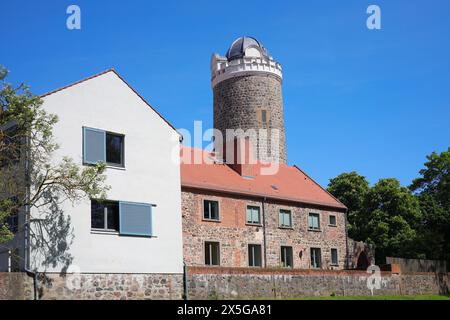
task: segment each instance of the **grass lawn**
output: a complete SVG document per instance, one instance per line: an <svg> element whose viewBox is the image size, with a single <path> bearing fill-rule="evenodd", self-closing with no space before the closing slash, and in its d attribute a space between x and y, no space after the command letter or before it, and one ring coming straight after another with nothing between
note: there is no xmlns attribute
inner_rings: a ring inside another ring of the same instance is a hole
<svg viewBox="0 0 450 320"><path fill-rule="evenodd" d="M450 296L432 295L418 295L414 296L414 295L409 296L403 295L405 296L341 296L319 297L300 297L292 300L450 300Z"/></svg>

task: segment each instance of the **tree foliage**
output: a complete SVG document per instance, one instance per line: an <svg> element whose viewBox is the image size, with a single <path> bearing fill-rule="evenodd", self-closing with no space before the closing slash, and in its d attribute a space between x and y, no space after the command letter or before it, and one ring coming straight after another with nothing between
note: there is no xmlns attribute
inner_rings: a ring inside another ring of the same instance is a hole
<svg viewBox="0 0 450 320"><path fill-rule="evenodd" d="M440 259L447 260L450 266L450 147L448 150L441 153L434 152L427 157L427 162L423 165L426 167L419 171L421 176L413 181L410 188L419 199L423 218L420 228L420 233L421 239L419 247L425 256Z"/></svg>
<svg viewBox="0 0 450 320"><path fill-rule="evenodd" d="M363 213L364 209L364 204L365 198L370 189L369 184L365 177L361 176L355 172L351 172L349 173L344 173L335 178L331 179L328 190L332 194L348 207L348 228L349 236L355 239L359 239L362 238L363 228L365 222L363 218L365 217Z"/></svg>
<svg viewBox="0 0 450 320"><path fill-rule="evenodd" d="M418 201L407 188L401 187L399 181L390 177L389 179L382 179L371 188L365 199L365 213L367 224L366 224L363 236L367 242L375 244L379 261L387 256L393 256L410 257L414 256L414 247L417 240L417 228L421 220L421 213Z"/></svg>
<svg viewBox="0 0 450 320"><path fill-rule="evenodd" d="M444 208L448 211L450 211L450 146L447 151L440 153L433 152L432 154L427 156L427 161L424 169L420 170L421 177L415 179L410 187L411 190L417 194L428 195L432 197L436 201Z"/></svg>
<svg viewBox="0 0 450 320"><path fill-rule="evenodd" d="M401 186L398 180L392 178L380 180L370 188L366 179L355 172L344 173L330 180L328 190L348 207L349 236L357 240L375 244L377 261L383 263L386 256L396 256L410 258L442 259L449 260L450 226L450 188L450 154L450 150L441 154L433 153L427 157L426 167L419 172L421 176L413 181L412 185L408 188Z"/></svg>

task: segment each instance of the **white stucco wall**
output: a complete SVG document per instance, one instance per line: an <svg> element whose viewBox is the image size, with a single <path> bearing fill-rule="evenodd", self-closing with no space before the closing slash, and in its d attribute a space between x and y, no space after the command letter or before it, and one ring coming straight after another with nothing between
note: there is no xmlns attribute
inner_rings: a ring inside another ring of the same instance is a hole
<svg viewBox="0 0 450 320"><path fill-rule="evenodd" d="M179 165L170 159L174 149L180 144L173 136L177 133L114 73L110 71L102 75L44 97L44 109L59 116L59 121L54 128L54 134L60 146L55 159L68 156L74 159L78 164L82 166L82 126L96 128L125 135L125 169L107 168L107 182L111 187L107 199L112 200L156 204L153 210L153 232L156 238L130 237L108 234L96 234L91 231L91 218L90 201L86 200L73 206L66 202L63 207L65 215L70 216L74 239L69 251L73 258L72 264L78 267L82 273L182 273L182 237L180 175ZM47 266L46 271L60 272L61 264L55 268ZM32 252L32 261L38 261L37 252ZM38 266L39 271L43 271L44 267ZM32 215L37 216L35 210Z"/></svg>

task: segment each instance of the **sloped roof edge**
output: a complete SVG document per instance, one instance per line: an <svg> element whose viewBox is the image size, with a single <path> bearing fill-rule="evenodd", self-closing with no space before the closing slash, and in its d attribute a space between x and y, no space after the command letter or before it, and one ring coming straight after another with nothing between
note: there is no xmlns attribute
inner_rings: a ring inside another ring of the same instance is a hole
<svg viewBox="0 0 450 320"><path fill-rule="evenodd" d="M348 209L345 204L344 204L327 190L324 188L307 174L306 172L301 169L296 165L294 165L292 166L301 172L307 177L315 184L328 194L335 200L342 205L342 207L348 210Z"/></svg>
<svg viewBox="0 0 450 320"><path fill-rule="evenodd" d="M212 192L222 192L230 194L260 198L270 199L295 203L299 203L304 204L316 206L336 209L346 211L347 209L344 205L340 206L336 206L331 204L309 200L279 196L267 195L255 192L247 191L236 190L228 188L209 185L203 184L194 184L182 182L181 187L183 188L187 188L201 190Z"/></svg>
<svg viewBox="0 0 450 320"><path fill-rule="evenodd" d="M182 137L181 133L179 133L177 129L165 118L141 95L113 68L109 68L109 69L85 78L76 82L72 83L51 91L44 94L39 97L43 98L56 93L77 85L90 80L111 72L112 72L123 82L150 108L165 122L175 131Z"/></svg>

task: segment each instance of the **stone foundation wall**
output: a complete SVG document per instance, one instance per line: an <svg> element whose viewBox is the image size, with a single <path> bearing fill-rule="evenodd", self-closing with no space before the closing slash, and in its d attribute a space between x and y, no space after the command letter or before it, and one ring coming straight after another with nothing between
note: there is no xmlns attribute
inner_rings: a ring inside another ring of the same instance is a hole
<svg viewBox="0 0 450 320"><path fill-rule="evenodd" d="M0 275L0 300L29 300L33 299L33 279L25 273L6 273L2 272Z"/></svg>
<svg viewBox="0 0 450 320"><path fill-rule="evenodd" d="M61 276L58 274L47 274L44 276L39 277L39 299L44 300L155 300L178 300L183 298L183 274L177 274L69 274L65 276ZM0 273L0 300L14 300L21 299L30 300L34 299L34 294L33 279L24 273Z"/></svg>
<svg viewBox="0 0 450 320"><path fill-rule="evenodd" d="M329 296L333 295L346 296L362 296L373 295L367 284L367 280L371 275L365 272L357 271L338 271L294 270L290 271L278 270L258 270L247 268L205 268L194 267L189 268L188 285L190 299L231 299L266 298L292 298L304 296ZM395 274L388 272L381 272L381 289L372 291L374 295L413 295L436 294L447 294L450 283L448 274L438 275L432 273L416 274Z"/></svg>
<svg viewBox="0 0 450 320"><path fill-rule="evenodd" d="M367 280L371 275L361 271L280 270L276 269L193 267L188 267L188 296L190 300L209 299L234 299L267 298L271 299L293 298L303 296L329 296L333 295L348 296L365 296L373 294L367 287ZM183 298L183 277L179 274L171 275L107 274L82 274L79 278L75 277L69 278L56 275L47 275L48 283L39 282L39 298L43 300L115 300L122 299L139 300L148 299L152 300L169 299L179 300ZM402 274L397 274L389 272L381 272L381 289L372 291L374 295L402 295L449 294L450 280L449 274L420 273ZM30 300L34 299L33 279L24 273L0 273L0 300ZM72 281L74 287L68 288L67 281Z"/></svg>

